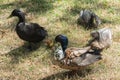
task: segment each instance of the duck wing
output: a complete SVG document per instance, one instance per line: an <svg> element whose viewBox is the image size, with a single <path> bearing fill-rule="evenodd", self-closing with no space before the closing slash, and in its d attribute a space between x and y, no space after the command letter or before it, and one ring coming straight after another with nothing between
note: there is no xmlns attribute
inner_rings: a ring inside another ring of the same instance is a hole
<svg viewBox="0 0 120 80"><path fill-rule="evenodd" d="M87 53L83 54L81 56L73 58L74 59L68 59L69 63L70 64L66 64L65 65L64 60L59 61L57 60L53 62L56 66L57 63L58 66L64 69L75 70L79 70L84 68L89 65L94 63L102 59L101 55L98 55Z"/></svg>
<svg viewBox="0 0 120 80"><path fill-rule="evenodd" d="M75 64L78 66L86 66L91 64L95 62L101 60L99 59L103 59L102 58L100 54L98 55L87 53L82 55L79 57L77 57L71 60L73 61L70 63Z"/></svg>
<svg viewBox="0 0 120 80"><path fill-rule="evenodd" d="M65 52L67 57L69 58L73 58L81 55L89 51L91 48L90 46L83 48L79 48L71 47L66 49Z"/></svg>
<svg viewBox="0 0 120 80"><path fill-rule="evenodd" d="M47 31L42 27L38 24L36 23L19 23L17 27L19 27L15 29L19 29L19 31L23 32L27 35L32 35L39 34L43 35L43 31L44 32L46 33ZM40 32L41 32L41 33L40 34Z"/></svg>
<svg viewBox="0 0 120 80"><path fill-rule="evenodd" d="M91 18L91 12L88 10L84 10L81 16L81 17L85 23L88 23Z"/></svg>
<svg viewBox="0 0 120 80"><path fill-rule="evenodd" d="M47 33L47 31L42 27L36 23L19 23L16 28L16 31L19 37L24 40L32 42L38 42L42 40L46 37Z"/></svg>

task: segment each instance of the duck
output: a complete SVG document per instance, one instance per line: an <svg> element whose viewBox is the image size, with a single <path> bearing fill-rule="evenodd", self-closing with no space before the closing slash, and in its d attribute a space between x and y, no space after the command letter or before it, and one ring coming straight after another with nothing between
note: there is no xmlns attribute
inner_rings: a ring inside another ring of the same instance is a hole
<svg viewBox="0 0 120 80"><path fill-rule="evenodd" d="M97 28L101 23L101 19L93 12L91 10L83 9L85 10L81 10L79 16L78 20L78 24L80 24L84 26L85 26L85 28L89 29L93 28Z"/></svg>
<svg viewBox="0 0 120 80"><path fill-rule="evenodd" d="M19 20L16 25L15 30L19 38L25 41L29 42L29 47L27 48L31 49L32 45L30 44L34 43L33 44L43 41L46 37L48 35L47 30L43 29L45 28L41 26L37 23L26 23L25 20L25 13L18 9L14 9L11 13L11 16L10 14L9 18L14 17L18 17Z"/></svg>
<svg viewBox="0 0 120 80"><path fill-rule="evenodd" d="M91 47L90 46L82 48L71 47L67 48L68 44L68 40L67 36L63 35L59 34L61 35L57 35L55 38L56 46L54 54L54 59L53 63L56 65L57 65L62 68L72 70L77 70L82 68L93 63L102 59L100 52L101 54L101 50L91 50Z"/></svg>
<svg viewBox="0 0 120 80"><path fill-rule="evenodd" d="M110 28L103 28L101 29L92 31L90 34L90 35L92 38L89 42L88 46L91 46L91 48L95 49L93 48L98 49L104 50L102 49L107 49L111 46L112 42L112 36L113 34Z"/></svg>

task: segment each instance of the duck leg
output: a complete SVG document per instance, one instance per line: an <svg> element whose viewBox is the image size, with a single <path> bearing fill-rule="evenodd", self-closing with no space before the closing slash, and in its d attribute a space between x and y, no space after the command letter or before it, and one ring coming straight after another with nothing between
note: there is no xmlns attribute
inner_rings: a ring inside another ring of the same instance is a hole
<svg viewBox="0 0 120 80"><path fill-rule="evenodd" d="M40 44L36 43L29 42L28 49L31 51L35 50L39 48Z"/></svg>
<svg viewBox="0 0 120 80"><path fill-rule="evenodd" d="M30 43L29 41L27 49L28 48L31 52L33 50L32 45L31 41Z"/></svg>

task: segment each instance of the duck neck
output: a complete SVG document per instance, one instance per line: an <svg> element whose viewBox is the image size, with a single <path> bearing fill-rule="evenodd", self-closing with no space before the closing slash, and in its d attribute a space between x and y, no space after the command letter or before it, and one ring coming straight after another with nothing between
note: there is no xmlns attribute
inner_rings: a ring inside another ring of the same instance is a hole
<svg viewBox="0 0 120 80"><path fill-rule="evenodd" d="M64 56L66 56L65 51L67 48L67 44L65 44L61 43L62 48Z"/></svg>
<svg viewBox="0 0 120 80"><path fill-rule="evenodd" d="M67 48L67 45L69 44L66 43L61 43L61 45L64 53Z"/></svg>
<svg viewBox="0 0 120 80"><path fill-rule="evenodd" d="M25 23L25 16L23 14L19 14L18 16L19 20L17 24L17 25L22 22L23 23Z"/></svg>

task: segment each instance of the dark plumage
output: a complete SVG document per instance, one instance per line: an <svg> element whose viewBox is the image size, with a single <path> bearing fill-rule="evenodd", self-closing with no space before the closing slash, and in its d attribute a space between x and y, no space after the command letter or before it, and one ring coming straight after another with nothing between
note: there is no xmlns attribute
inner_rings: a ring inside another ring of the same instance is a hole
<svg viewBox="0 0 120 80"><path fill-rule="evenodd" d="M83 25L87 28L90 29L88 28L96 27L96 28L101 24L101 20L100 19L96 14L89 10L82 10L80 13L80 15L78 19L78 23Z"/></svg>
<svg viewBox="0 0 120 80"><path fill-rule="evenodd" d="M19 18L19 20L16 26L15 30L20 39L27 41L31 43L37 43L43 40L43 38L44 40L47 35L47 31L42 27L38 24L36 23L26 23L25 20L25 14L21 11L17 9L14 9L11 14L10 17L11 17L15 16Z"/></svg>
<svg viewBox="0 0 120 80"><path fill-rule="evenodd" d="M68 38L66 36L62 35L57 35L55 38L56 43L57 42L61 42L60 43L62 47L63 51L65 51L66 47L67 49L68 43Z"/></svg>

